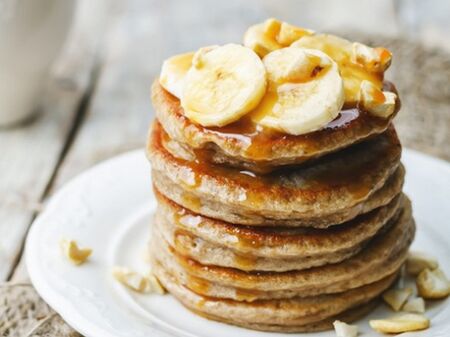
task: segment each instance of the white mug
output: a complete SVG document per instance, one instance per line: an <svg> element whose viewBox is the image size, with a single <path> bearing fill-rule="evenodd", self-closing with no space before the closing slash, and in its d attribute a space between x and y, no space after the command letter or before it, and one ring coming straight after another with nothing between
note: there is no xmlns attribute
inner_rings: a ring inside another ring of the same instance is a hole
<svg viewBox="0 0 450 337"><path fill-rule="evenodd" d="M50 66L56 57L64 42L72 20L74 10L75 0L0 0L0 126L7 126L16 124L31 116L36 109Z"/></svg>

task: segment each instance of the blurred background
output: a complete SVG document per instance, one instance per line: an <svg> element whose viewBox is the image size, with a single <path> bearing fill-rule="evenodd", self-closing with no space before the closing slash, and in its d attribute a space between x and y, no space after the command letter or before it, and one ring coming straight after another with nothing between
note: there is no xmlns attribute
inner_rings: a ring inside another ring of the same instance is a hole
<svg viewBox="0 0 450 337"><path fill-rule="evenodd" d="M174 54L194 50L206 45L241 41L246 28L269 17L274 17L302 27L337 34L366 43L388 47L394 52L393 64L386 77L394 81L401 95L403 107L396 121L401 139L406 146L450 160L449 132L450 122L450 0L440 0L180 0L0 0L0 281L14 280L18 281L27 279L21 260L24 238L31 222L43 208L48 197L67 180L95 163L128 150L143 147L148 127L153 115L149 92L151 83L157 77L163 60Z"/></svg>

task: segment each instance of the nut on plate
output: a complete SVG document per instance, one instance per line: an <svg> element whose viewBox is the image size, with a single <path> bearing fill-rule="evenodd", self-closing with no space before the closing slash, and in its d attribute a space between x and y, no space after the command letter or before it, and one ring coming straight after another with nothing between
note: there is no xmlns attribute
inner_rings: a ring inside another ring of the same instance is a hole
<svg viewBox="0 0 450 337"><path fill-rule="evenodd" d="M411 298L403 305L402 310L403 311L417 313L424 313L425 311L425 303L424 299L420 297L415 297L417 298Z"/></svg>
<svg viewBox="0 0 450 337"><path fill-rule="evenodd" d="M426 299L439 299L447 297L450 293L450 283L446 276L442 270L438 268L433 270L425 269L417 276L416 283L419 295Z"/></svg>
<svg viewBox="0 0 450 337"><path fill-rule="evenodd" d="M438 261L433 257L427 254L420 252L410 251L407 258L406 265L406 270L408 274L414 275L418 275L422 271L427 268L433 270L439 267Z"/></svg>
<svg viewBox="0 0 450 337"><path fill-rule="evenodd" d="M414 291L410 288L407 288L403 289L390 289L385 292L382 296L384 300L393 310L398 311L401 309L405 302L406 302L413 292Z"/></svg>
<svg viewBox="0 0 450 337"><path fill-rule="evenodd" d="M358 334L358 326L354 325L350 325L344 322L337 320L333 323L336 335L336 337L356 337Z"/></svg>
<svg viewBox="0 0 450 337"><path fill-rule="evenodd" d="M60 246L62 250L64 255L69 259L69 261L76 265L80 265L87 261L92 252L92 249L88 248L79 248L77 242L73 240L69 240L63 239L60 242Z"/></svg>
<svg viewBox="0 0 450 337"><path fill-rule="evenodd" d="M418 314L404 314L384 319L370 320L369 324L373 329L382 333L392 333L390 334L421 330L427 329L430 325L430 322L428 318L422 315Z"/></svg>
<svg viewBox="0 0 450 337"><path fill-rule="evenodd" d="M115 266L112 270L112 274L116 280L124 285L128 288L134 291L141 293L151 293L164 294L165 290L154 275L150 274L146 276L141 275L141 274L129 269L125 267Z"/></svg>

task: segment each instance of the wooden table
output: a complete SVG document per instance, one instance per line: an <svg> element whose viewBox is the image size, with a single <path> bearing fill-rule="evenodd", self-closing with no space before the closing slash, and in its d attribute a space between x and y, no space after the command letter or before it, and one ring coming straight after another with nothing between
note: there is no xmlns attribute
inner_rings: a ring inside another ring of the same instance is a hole
<svg viewBox="0 0 450 337"><path fill-rule="evenodd" d="M163 0L94 1L79 0L77 15L71 36L50 80L38 114L35 118L16 128L0 130L0 148L2 152L0 163L0 281L28 281L22 258L24 240L32 221L45 207L45 203L54 191L78 173L105 159L128 150L143 147L148 126L153 114L149 96L150 83L158 74L162 61L170 55L196 49L201 46L241 40L247 26L272 16L300 25L318 30L346 32L350 35L374 35L375 39L402 48L399 53L407 60L410 54L418 57L419 70L434 65L422 66L424 49L407 43L404 38L412 38L430 46L440 45L443 49L450 50L448 14L450 7L447 1L398 0L394 1L349 0L345 1L321 0L315 1L273 0ZM406 105L414 113L398 117L398 128L406 145L449 159L448 132L450 121L448 82L447 71L435 80L444 84L436 98L431 97L435 92L433 86L419 86L417 97L421 97L417 103L413 98L407 100ZM403 82L404 62L396 66L394 57L393 77ZM435 104L426 118L416 106L432 100ZM416 89L416 77L406 82L405 95ZM433 52L440 61L448 62L448 55L442 52ZM414 68L415 60L408 65Z"/></svg>

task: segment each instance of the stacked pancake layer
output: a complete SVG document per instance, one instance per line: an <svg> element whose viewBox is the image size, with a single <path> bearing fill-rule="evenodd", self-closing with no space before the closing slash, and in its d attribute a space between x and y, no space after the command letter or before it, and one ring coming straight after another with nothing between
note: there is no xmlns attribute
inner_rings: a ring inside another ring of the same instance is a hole
<svg viewBox="0 0 450 337"><path fill-rule="evenodd" d="M189 309L207 318L257 330L293 332L328 330L335 319L352 321L366 314L375 304L381 293L394 283L414 237L415 229L409 200L402 192L404 169L400 161L401 147L390 119L375 118L355 108L352 119L338 122L349 111L342 111L337 122L324 129L305 136L288 137L284 135L251 133L243 122L224 128L202 128L185 118L177 99L155 82L153 89L153 101L158 117L151 130L148 143L148 156L152 164L152 179L158 205L152 229L151 247L153 270L165 288Z"/></svg>

